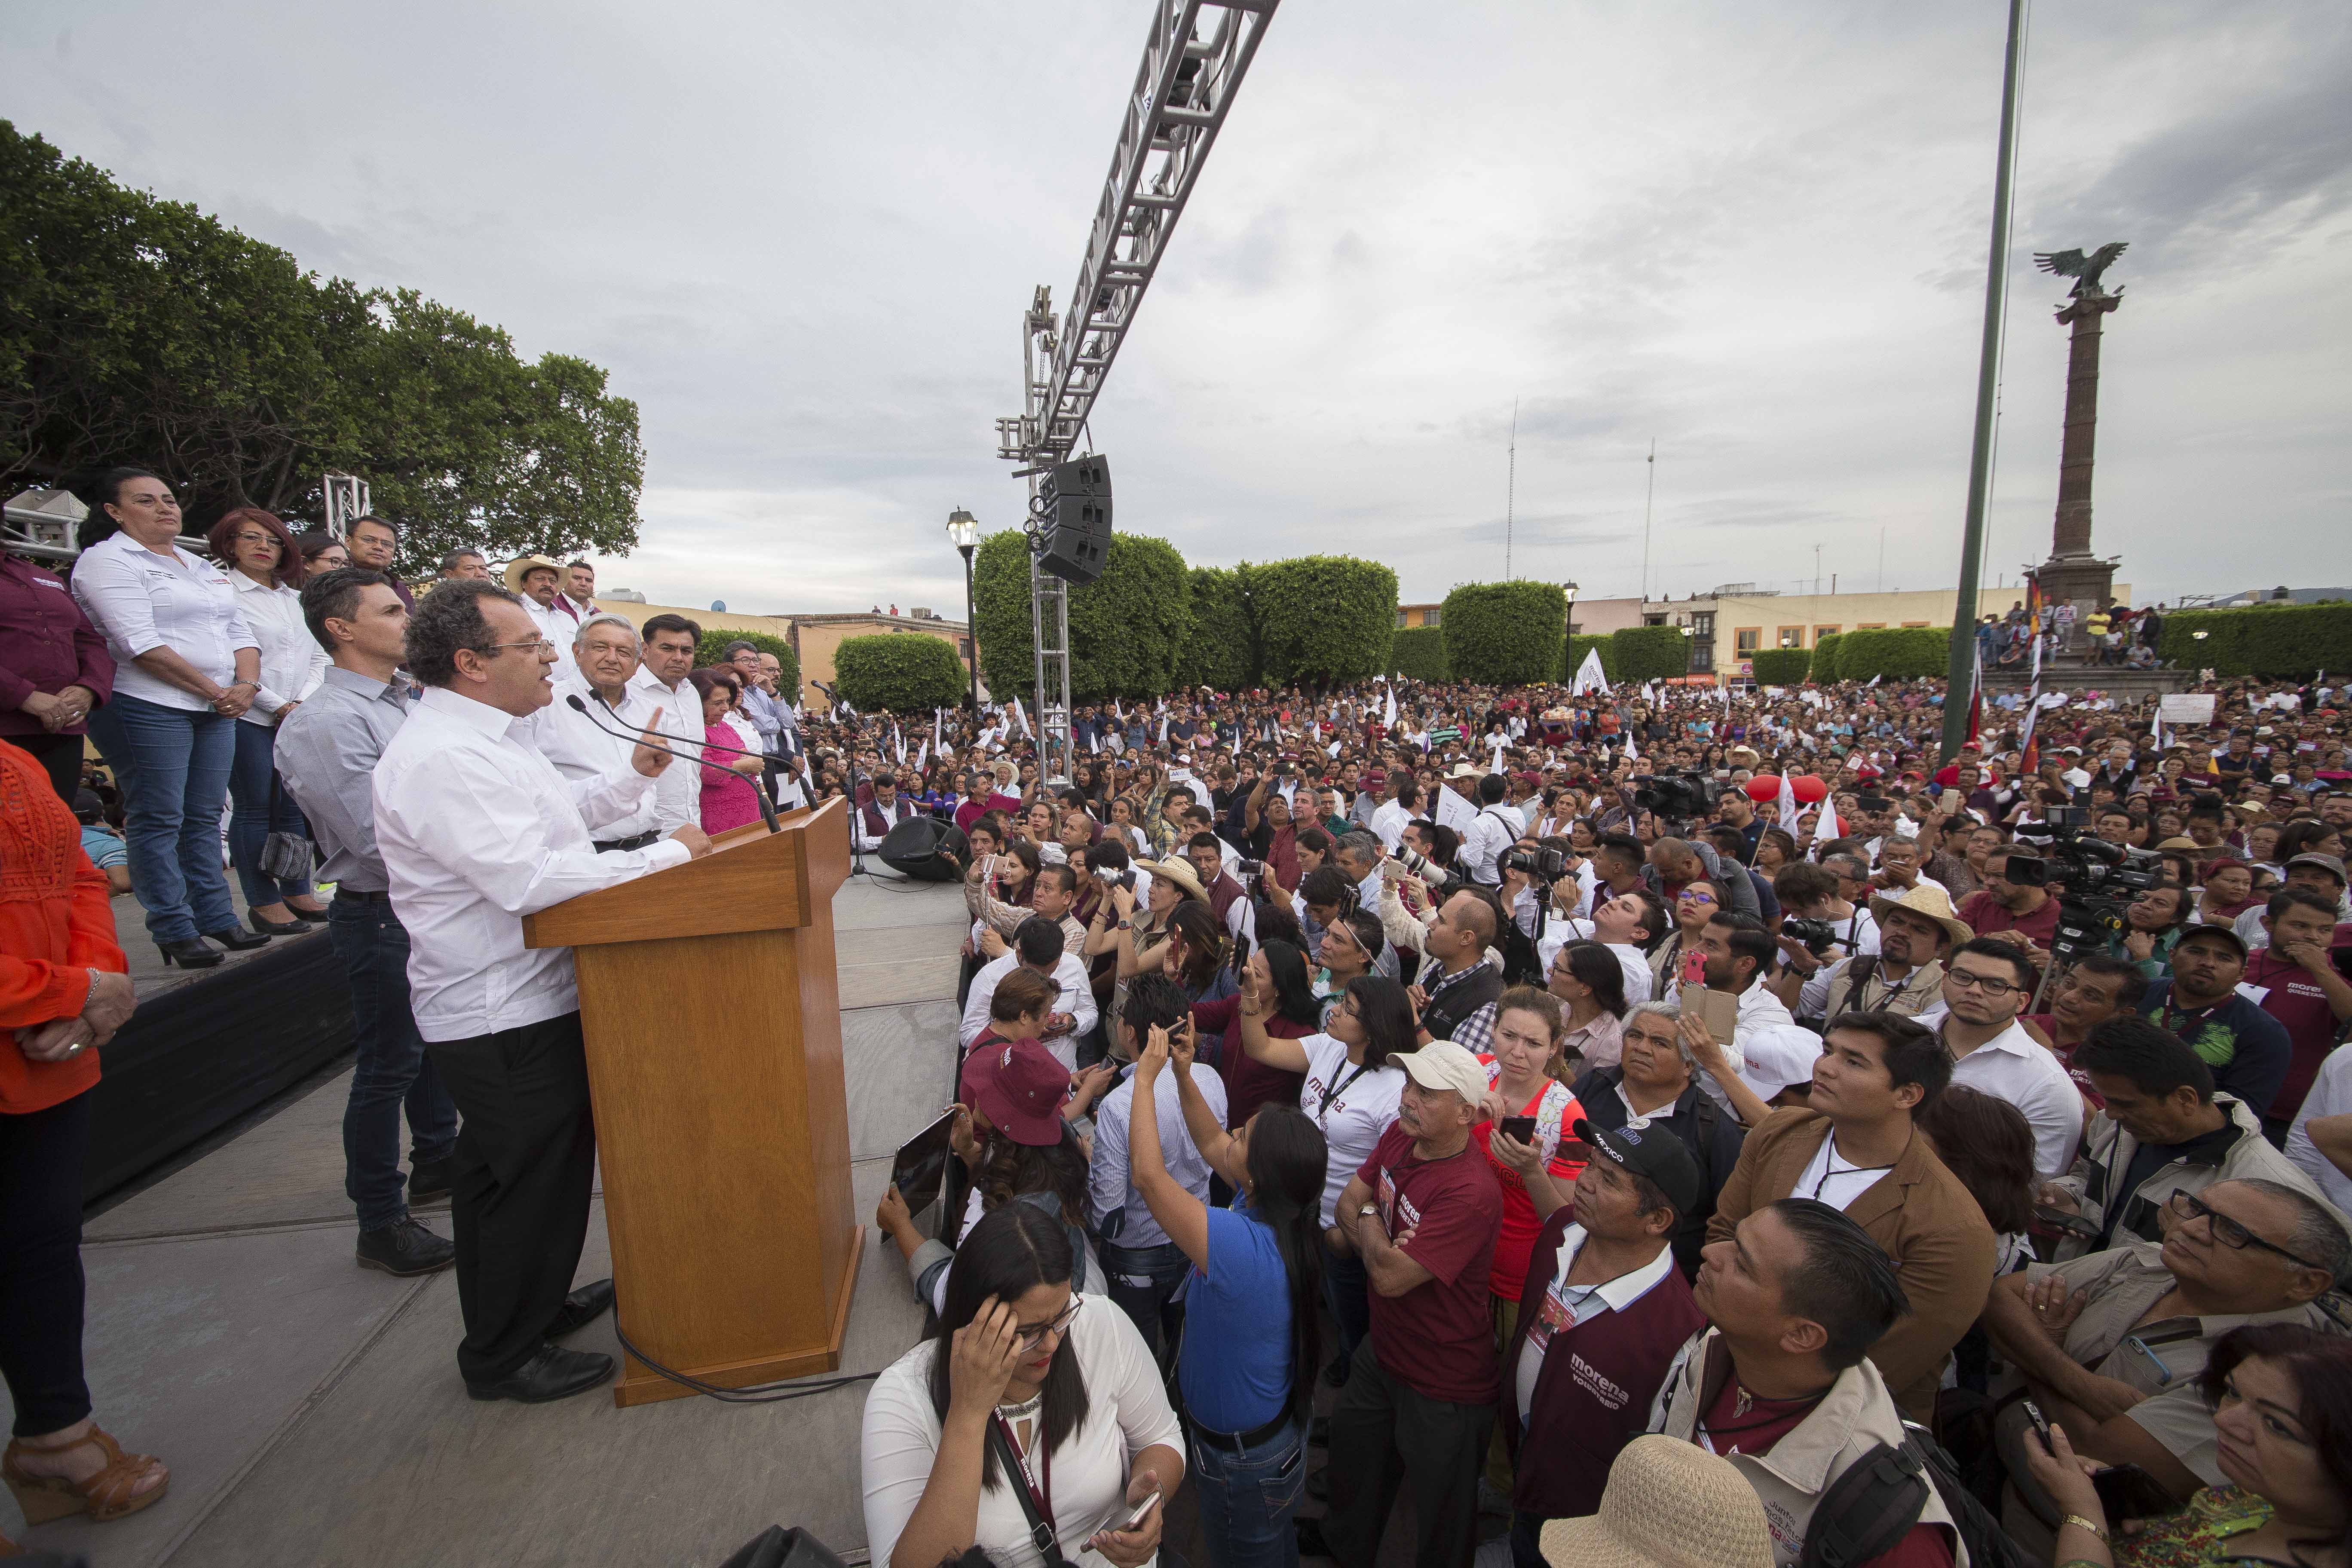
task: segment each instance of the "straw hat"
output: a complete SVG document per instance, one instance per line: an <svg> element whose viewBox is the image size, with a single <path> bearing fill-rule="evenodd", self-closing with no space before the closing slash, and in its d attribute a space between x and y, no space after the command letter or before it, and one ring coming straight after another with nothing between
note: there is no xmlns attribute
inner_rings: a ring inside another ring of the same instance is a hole
<svg viewBox="0 0 2352 1568"><path fill-rule="evenodd" d="M1940 889L1921 884L1906 889L1898 897L1885 893L1875 894L1870 901L1870 910L1874 919L1883 922L1890 910L1899 909L1930 918L1942 926L1955 947L1974 938L1976 931L1958 918L1948 893Z"/></svg>
<svg viewBox="0 0 2352 1568"><path fill-rule="evenodd" d="M1164 860L1145 863L1144 868L1154 878L1171 881L1197 900L1206 901L1207 895L1195 869L1189 862L1180 857L1171 857Z"/></svg>
<svg viewBox="0 0 2352 1568"><path fill-rule="evenodd" d="M1617 1455L1596 1515L1550 1521L1540 1531L1540 1552L1552 1568L1770 1568L1775 1557L1763 1504L1738 1468L1728 1460L1672 1437L1651 1434L1636 1438Z"/></svg>
<svg viewBox="0 0 2352 1568"><path fill-rule="evenodd" d="M520 595L523 590L523 581L530 572L542 568L555 572L559 584L562 579L563 568L561 563L542 555L532 554L520 557L509 563L504 570L503 578L507 588Z"/></svg>

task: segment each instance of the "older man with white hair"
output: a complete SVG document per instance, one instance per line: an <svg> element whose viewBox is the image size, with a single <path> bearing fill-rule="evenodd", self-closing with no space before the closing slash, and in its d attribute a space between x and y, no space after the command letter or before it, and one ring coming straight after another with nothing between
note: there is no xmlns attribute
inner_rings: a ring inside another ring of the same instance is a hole
<svg viewBox="0 0 2352 1568"><path fill-rule="evenodd" d="M555 700L528 721L530 739L568 781L583 781L606 774L630 761L636 732L653 730L660 702L631 682L640 665L640 643L635 627L622 616L601 611L582 621L569 642L570 665L558 663ZM660 837L657 790L646 793L628 814L598 826L593 844L600 853L644 848ZM572 696L582 700L585 712L569 706Z"/></svg>

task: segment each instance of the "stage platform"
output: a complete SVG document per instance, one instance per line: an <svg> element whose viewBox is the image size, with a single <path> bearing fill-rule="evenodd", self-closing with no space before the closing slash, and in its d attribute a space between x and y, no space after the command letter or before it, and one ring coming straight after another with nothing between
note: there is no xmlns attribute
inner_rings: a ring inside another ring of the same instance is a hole
<svg viewBox="0 0 2352 1568"><path fill-rule="evenodd" d="M611 1565L614 1568L712 1568L770 1523L806 1526L854 1564L866 1559L856 1447L866 1383L783 1403L743 1405L690 1397L623 1411L603 1392L539 1407L469 1402L454 1364L462 1325L453 1275L402 1281L356 1268L339 1135L349 1068L283 1099L198 1159L95 1205L86 1229L88 1370L100 1420L131 1447L160 1455L173 1468L170 1495L142 1513L101 1526L76 1518L30 1531L0 1489L0 1532L35 1549L87 1554L96 1568L253 1568ZM947 1100L955 1047L957 953L967 922L957 888L883 879L851 880L835 900L855 1189L861 1215L871 1216L897 1146ZM845 1344L844 1373L879 1371L917 1342L923 1319L895 1247L870 1234ZM1196 1568L1207 1568L1189 1487L1169 1507L1169 1542ZM600 1198L578 1279L610 1273ZM1390 1530L1380 1568L1402 1568L1410 1557L1406 1504ZM568 1343L618 1355L609 1317ZM418 1212L446 1236L446 1202Z"/></svg>

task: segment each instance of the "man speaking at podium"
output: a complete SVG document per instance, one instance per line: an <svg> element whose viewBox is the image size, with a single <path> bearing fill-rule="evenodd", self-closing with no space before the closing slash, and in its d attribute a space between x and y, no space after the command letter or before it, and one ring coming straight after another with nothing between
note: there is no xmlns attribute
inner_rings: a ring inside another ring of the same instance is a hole
<svg viewBox="0 0 2352 1568"><path fill-rule="evenodd" d="M415 1022L463 1118L451 1175L456 1269L466 1331L457 1363L472 1398L543 1402L588 1391L613 1378L613 1358L555 1345L612 1305L609 1279L570 1292L587 1229L595 1147L572 952L524 948L522 916L709 853L709 840L691 824L641 849L598 854L593 830L632 814L673 759L643 742L613 772L568 783L528 740L524 721L552 700L550 671L559 655L515 596L491 582L450 581L420 600L405 634L405 665L425 689L406 723L386 746L373 779L376 831L394 907L411 936L408 967Z"/></svg>

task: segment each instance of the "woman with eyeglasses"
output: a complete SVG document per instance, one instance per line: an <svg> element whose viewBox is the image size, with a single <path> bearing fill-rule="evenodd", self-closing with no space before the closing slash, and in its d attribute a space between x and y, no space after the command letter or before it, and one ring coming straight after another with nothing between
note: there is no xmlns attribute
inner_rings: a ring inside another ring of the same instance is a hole
<svg viewBox="0 0 2352 1568"><path fill-rule="evenodd" d="M258 682L250 706L237 720L229 786L233 808L227 843L256 932L272 936L299 934L326 921L308 858L299 874L271 875L260 866L266 843L276 833L308 841L309 825L278 780L273 760L277 726L321 684L328 664L326 651L308 629L299 591L306 575L293 538L277 517L258 508L239 508L226 514L205 536L215 560L229 563L239 606L259 647Z"/></svg>
<svg viewBox="0 0 2352 1568"><path fill-rule="evenodd" d="M2071 1439L2084 1436L2055 1426L2047 1445L2029 1435L2024 1446L2028 1468L2061 1512L2054 1557L2060 1568L2215 1568L2227 1564L2276 1564L2300 1568L2344 1568L2352 1563L2352 1342L2299 1325L2273 1324L2235 1327L2218 1340L2195 1388L2212 1415L2212 1468L2222 1479L2196 1491L2179 1510L2136 1521L2127 1534L2124 1520L2108 1516L2093 1479L2105 1465L2077 1454Z"/></svg>
<svg viewBox="0 0 2352 1568"><path fill-rule="evenodd" d="M223 955L205 936L235 952L260 946L269 939L240 925L223 872L219 825L236 752L236 721L251 709L260 687L260 650L229 574L177 545L183 514L169 485L145 470L122 467L100 479L79 532L82 551L72 571L72 594L106 641L117 666L113 697L89 715L89 728L123 791L133 889L163 962L191 968L215 966Z"/></svg>
<svg viewBox="0 0 2352 1568"><path fill-rule="evenodd" d="M976 1547L1005 1568L1032 1568L1050 1561L1040 1543L1078 1568L1142 1568L1159 1550L1166 1506L1183 1479L1182 1433L1148 1347L1126 1314L1075 1287L1076 1257L1064 1226L1035 1207L1016 1204L990 1213L973 1226L948 1273L937 1331L879 1375L866 1403L861 1431L861 1471L868 1552L876 1568L939 1568Z"/></svg>
<svg viewBox="0 0 2352 1568"><path fill-rule="evenodd" d="M306 576L316 575L351 564L349 552L341 541L323 530L313 530L297 536L296 542Z"/></svg>
<svg viewBox="0 0 2352 1568"><path fill-rule="evenodd" d="M1669 994L1678 980L1685 955L1696 951L1705 926L1723 906L1719 890L1713 883L1701 878L1685 885L1674 902L1675 929L1647 957L1654 978L1653 994Z"/></svg>

